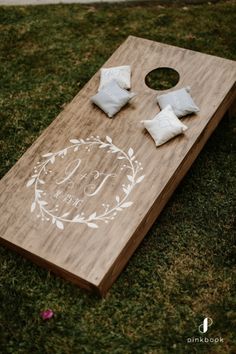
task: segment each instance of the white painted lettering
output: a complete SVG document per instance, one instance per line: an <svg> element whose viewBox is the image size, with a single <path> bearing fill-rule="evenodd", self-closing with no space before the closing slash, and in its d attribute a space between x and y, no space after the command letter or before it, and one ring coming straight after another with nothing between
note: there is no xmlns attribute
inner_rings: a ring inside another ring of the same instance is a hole
<svg viewBox="0 0 236 354"><path fill-rule="evenodd" d="M65 170L65 173L66 177L61 180L62 181L59 181L55 182L59 185L64 183L70 179L72 177L79 167L81 162L81 159L77 159L75 160L68 164L68 165ZM70 168L72 167L72 169L70 172ZM76 164L75 165L75 166L72 165Z"/></svg>

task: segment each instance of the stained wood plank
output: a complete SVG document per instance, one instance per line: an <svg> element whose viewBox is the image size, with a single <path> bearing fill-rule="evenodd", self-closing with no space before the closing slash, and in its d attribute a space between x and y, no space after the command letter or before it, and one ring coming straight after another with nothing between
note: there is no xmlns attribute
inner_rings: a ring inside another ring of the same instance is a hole
<svg viewBox="0 0 236 354"><path fill-rule="evenodd" d="M100 110L91 104L90 97L96 92L99 81L99 72L93 77L35 142L0 182L0 242L45 267L86 289L98 291L101 295L105 294L122 270L133 253L140 243L203 147L205 143L235 99L236 62L131 36L121 45L104 65L105 67L130 64L132 68L132 90L137 93L137 97L112 120L108 119ZM172 67L180 73L180 79L175 89L190 85L193 97L200 109L199 114L187 117L182 120L189 128L184 135L178 137L157 149L151 138L139 122L144 119L150 119L159 112L156 102L156 97L159 92L145 86L145 76L156 67Z"/></svg>

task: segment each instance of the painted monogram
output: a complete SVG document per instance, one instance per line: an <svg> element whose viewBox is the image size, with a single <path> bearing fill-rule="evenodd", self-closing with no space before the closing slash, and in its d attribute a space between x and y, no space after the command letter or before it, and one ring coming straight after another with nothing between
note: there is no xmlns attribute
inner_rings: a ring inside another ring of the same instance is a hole
<svg viewBox="0 0 236 354"><path fill-rule="evenodd" d="M104 141L98 136L85 139L74 139L70 140L72 145L55 153L51 152L43 155L43 161L37 163L34 169L34 173L27 183L27 187L34 186L34 199L31 205L31 212L37 211L37 217L44 221L50 221L63 231L65 223L73 223L84 224L91 228L98 228L100 222L107 223L115 218L118 213L131 206L133 202L128 200L130 193L137 184L141 183L144 178L140 173L143 169L140 162L137 161L132 147L126 152L114 145L111 138L108 135ZM102 151L112 154L112 162L111 171L107 171L108 167L99 162L99 167L92 169L87 161L81 158L80 154L84 153L84 150L92 155L87 159L91 159L94 154ZM100 201L106 193L107 188L112 188L116 181L117 174L113 170L123 171L124 181L121 186L118 186L120 190L119 194L114 195L114 201L110 201L109 204L104 200L98 210L91 210L94 204L93 199ZM58 167L63 158L68 159L68 162L63 169ZM71 161L72 154L78 155Z"/></svg>
<svg viewBox="0 0 236 354"><path fill-rule="evenodd" d="M79 180L82 181L86 181L92 178L92 179L94 183L90 184L87 184L84 188L84 194L87 196L95 196L102 188L108 179L112 177L116 177L116 175L111 173L103 173L96 170L93 171L80 174ZM67 183L72 187L74 187L75 183L77 183L72 180L74 174L78 173L77 169L78 170L81 164L81 159L77 159L68 164L68 165L65 170L65 175L62 180L55 181L57 185L60 185L66 183Z"/></svg>

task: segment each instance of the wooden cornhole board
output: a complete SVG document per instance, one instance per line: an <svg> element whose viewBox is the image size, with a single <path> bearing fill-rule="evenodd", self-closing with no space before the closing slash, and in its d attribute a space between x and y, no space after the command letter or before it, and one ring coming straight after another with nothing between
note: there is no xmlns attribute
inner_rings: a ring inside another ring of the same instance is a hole
<svg viewBox="0 0 236 354"><path fill-rule="evenodd" d="M131 36L121 45L104 65L105 67L129 64L132 66L132 90L138 94L131 104L126 107L112 120L90 103L90 97L97 92L99 81L99 72L94 76L35 142L0 182L0 229L1 243L84 288L94 290L104 295L118 276L133 253L144 237L224 114L230 107L235 97L235 78L236 66L234 62L220 58ZM190 85L192 95L201 113L184 118L184 122L189 128L184 135L178 137L158 148L139 122L144 119L152 119L159 110L156 100L157 92L145 86L145 77L149 72L158 67L170 67L178 71L180 79L175 89Z"/></svg>

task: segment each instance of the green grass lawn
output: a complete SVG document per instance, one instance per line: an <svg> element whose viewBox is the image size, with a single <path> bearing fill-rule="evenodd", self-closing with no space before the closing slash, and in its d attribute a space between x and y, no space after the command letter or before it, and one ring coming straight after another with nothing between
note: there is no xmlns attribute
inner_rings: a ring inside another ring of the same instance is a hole
<svg viewBox="0 0 236 354"><path fill-rule="evenodd" d="M105 299L86 294L73 285L34 265L20 256L1 247L0 254L0 353L22 353L79 354L83 353L140 354L200 353L217 354L236 353L235 244L235 235L233 231L235 184L235 137L236 127L234 119L224 118L186 177ZM235 1L223 1L216 4L165 6L156 3L79 6L81 5L0 8L0 177L6 173L62 109L122 42L131 34L231 59L236 59L235 32ZM207 334L208 337L223 337L224 344L188 344L186 338L199 336L198 327L206 316L211 317L214 321ZM56 316L46 323L40 318L39 312L47 308L52 308Z"/></svg>

